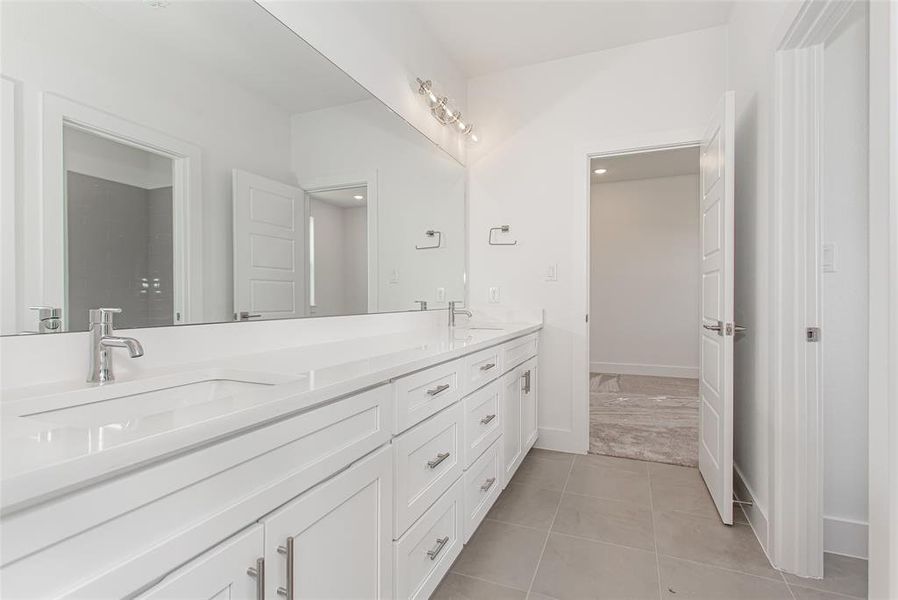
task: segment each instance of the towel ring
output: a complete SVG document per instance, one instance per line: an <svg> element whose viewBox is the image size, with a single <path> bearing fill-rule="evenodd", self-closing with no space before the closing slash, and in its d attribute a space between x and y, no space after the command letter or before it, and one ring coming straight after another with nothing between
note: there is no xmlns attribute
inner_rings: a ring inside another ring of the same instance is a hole
<svg viewBox="0 0 898 600"><path fill-rule="evenodd" d="M496 246L512 246L517 245L518 241L516 240L512 242L493 242L493 232L498 231L503 233L507 233L511 230L509 225L502 225L500 226L490 228L489 233L489 245Z"/></svg>
<svg viewBox="0 0 898 600"><path fill-rule="evenodd" d="M414 249L419 250L436 249L441 247L441 232L437 230L429 230L425 232L426 236L431 238L436 236L436 244L428 246L420 246L416 245Z"/></svg>

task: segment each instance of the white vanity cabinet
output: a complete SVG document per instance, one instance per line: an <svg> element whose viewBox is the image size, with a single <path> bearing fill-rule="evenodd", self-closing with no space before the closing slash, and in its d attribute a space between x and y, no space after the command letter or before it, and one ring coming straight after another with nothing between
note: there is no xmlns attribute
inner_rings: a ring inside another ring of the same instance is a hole
<svg viewBox="0 0 898 600"><path fill-rule="evenodd" d="M537 360L535 356L505 374L501 380L503 419L503 430L502 441L504 453L504 482L508 482L517 470L526 454L534 444L538 435L538 420L537 379L538 375Z"/></svg>
<svg viewBox="0 0 898 600"><path fill-rule="evenodd" d="M384 447L331 479L310 490L262 520L265 532L265 597L302 600L351 598L384 599L392 597L392 461L389 447Z"/></svg>
<svg viewBox="0 0 898 600"><path fill-rule="evenodd" d="M211 599L218 598L249 599L262 600L264 596L263 583L264 579L264 565L261 559L264 545L263 527L257 524L225 541L167 576L160 582L138 596L137 600Z"/></svg>

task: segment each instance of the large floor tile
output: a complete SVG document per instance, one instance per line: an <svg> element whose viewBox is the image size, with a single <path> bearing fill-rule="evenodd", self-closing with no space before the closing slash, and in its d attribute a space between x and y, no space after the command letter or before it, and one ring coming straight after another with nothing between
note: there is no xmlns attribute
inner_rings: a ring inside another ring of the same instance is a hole
<svg viewBox="0 0 898 600"><path fill-rule="evenodd" d="M653 506L656 511L679 511L715 519L720 518L711 496L697 468L669 465L661 465L653 462L649 469Z"/></svg>
<svg viewBox="0 0 898 600"><path fill-rule="evenodd" d="M826 553L824 557L824 579L808 579L786 574L787 581L792 585L861 598L867 598L867 561L860 559Z"/></svg>
<svg viewBox="0 0 898 600"><path fill-rule="evenodd" d="M552 533L549 538L533 586L533 592L562 600L603 599L657 599L659 594L655 554L646 551L580 539Z"/></svg>
<svg viewBox="0 0 898 600"><path fill-rule="evenodd" d="M656 512L654 521L656 546L659 554L690 560L774 579L781 579L780 575L769 563L751 529L744 525L725 526L717 520L676 512Z"/></svg>
<svg viewBox="0 0 898 600"><path fill-rule="evenodd" d="M662 597L679 600L686 599L717 600L721 599L734 600L792 600L788 586L782 581L767 579L667 557L662 555L659 559L660 564Z"/></svg>
<svg viewBox="0 0 898 600"><path fill-rule="evenodd" d="M639 473L647 473L649 462L619 457L594 454L578 455L576 459L577 464L591 466L616 468Z"/></svg>
<svg viewBox="0 0 898 600"><path fill-rule="evenodd" d="M619 469L599 466L589 466L575 463L570 475L566 489L567 492L575 493L613 500L619 500L646 507L651 505L648 474L636 473Z"/></svg>
<svg viewBox="0 0 898 600"><path fill-rule="evenodd" d="M565 463L566 463L569 467L577 455L569 453L536 448L532 448L527 455L537 458L549 460L554 460Z"/></svg>
<svg viewBox="0 0 898 600"><path fill-rule="evenodd" d="M497 583L509 587L527 591L544 545L546 534L540 531L495 521L485 520L481 524L452 567L454 572Z"/></svg>
<svg viewBox="0 0 898 600"><path fill-rule="evenodd" d="M538 455L527 454L510 483L559 491L563 489L570 470L570 464L566 465L553 458L548 458Z"/></svg>
<svg viewBox="0 0 898 600"><path fill-rule="evenodd" d="M651 510L631 503L564 493L552 531L654 551L654 544Z"/></svg>
<svg viewBox="0 0 898 600"><path fill-rule="evenodd" d="M448 573L433 594L430 600L524 600L527 596L526 592L510 588L496 584L454 573Z"/></svg>
<svg viewBox="0 0 898 600"><path fill-rule="evenodd" d="M547 530L551 524L561 498L561 492L552 490L511 483L505 489L487 515L487 518Z"/></svg>
<svg viewBox="0 0 898 600"><path fill-rule="evenodd" d="M802 587L800 586L791 585L789 586L795 600L849 600L855 597L828 592L820 590Z"/></svg>

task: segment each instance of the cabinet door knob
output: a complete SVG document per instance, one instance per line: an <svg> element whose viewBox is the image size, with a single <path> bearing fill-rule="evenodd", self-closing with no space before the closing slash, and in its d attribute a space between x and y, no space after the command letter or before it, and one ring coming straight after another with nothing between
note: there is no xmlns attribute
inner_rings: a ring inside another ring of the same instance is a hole
<svg viewBox="0 0 898 600"><path fill-rule="evenodd" d="M257 600L264 600L265 590L265 577L264 558L257 558L255 567L250 567L246 570L248 575L256 579L256 596Z"/></svg>
<svg viewBox="0 0 898 600"><path fill-rule="evenodd" d="M281 554L286 556L287 565L286 566L286 587L277 587L277 594L284 597L288 600L294 600L294 537L287 537L285 546L278 546L277 551Z"/></svg>

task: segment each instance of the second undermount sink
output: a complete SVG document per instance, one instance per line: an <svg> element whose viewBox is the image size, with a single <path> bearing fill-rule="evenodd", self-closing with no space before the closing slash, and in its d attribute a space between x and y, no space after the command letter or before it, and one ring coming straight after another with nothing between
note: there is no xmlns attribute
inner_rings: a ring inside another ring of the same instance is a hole
<svg viewBox="0 0 898 600"><path fill-rule="evenodd" d="M20 415L56 425L86 427L129 421L168 412L173 418L180 413L201 411L203 406L219 405L251 392L298 378L263 373L229 372L201 372L177 377L161 378L157 381L137 381L106 386L83 391L74 402L66 406L48 407L44 410Z"/></svg>

